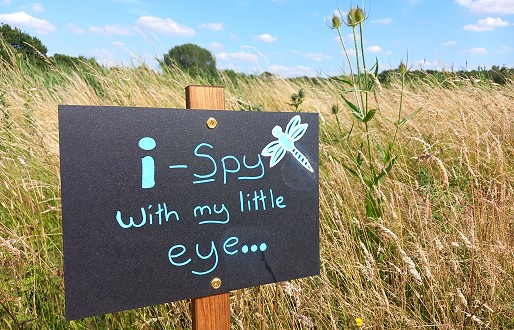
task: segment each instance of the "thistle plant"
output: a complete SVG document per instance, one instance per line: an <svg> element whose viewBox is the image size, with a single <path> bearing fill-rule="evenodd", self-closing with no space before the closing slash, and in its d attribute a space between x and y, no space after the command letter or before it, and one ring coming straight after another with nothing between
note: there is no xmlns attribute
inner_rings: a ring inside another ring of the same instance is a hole
<svg viewBox="0 0 514 330"><path fill-rule="evenodd" d="M382 206L383 200L379 191L379 184L391 171L397 158L395 150L399 128L415 114L402 118L402 108L405 76L407 71L405 64L401 63L399 69L402 84L398 117L394 119L394 133L387 145L381 145L374 136L371 128L376 122L375 116L378 108L371 106L369 96L376 92L378 77L378 60L376 59L372 67L368 69L364 50L363 25L367 18L363 9L358 6L350 9L346 16L346 20L341 19L342 15L333 15L331 22L331 28L337 30L346 61L349 67L349 76L339 79L347 88L341 94L345 108L350 112L354 119L352 126L343 141L352 159L351 164L334 157L344 168L363 184L365 192L363 201L367 216L374 218L381 217L383 210ZM352 30L353 44L355 51L355 62L352 62L349 52L342 35L342 27L347 27ZM338 105L333 105L332 112L336 117L340 134L342 132L338 115L341 111ZM355 126L360 126L364 134L360 136L352 136ZM350 143L351 138L358 139L357 143ZM353 95L352 100L348 95Z"/></svg>
<svg viewBox="0 0 514 330"><path fill-rule="evenodd" d="M293 93L291 96L291 103L287 103L290 105L294 107L295 108L295 112L300 112L299 107L303 102L304 101L305 93L304 89L302 88L301 88L298 93Z"/></svg>

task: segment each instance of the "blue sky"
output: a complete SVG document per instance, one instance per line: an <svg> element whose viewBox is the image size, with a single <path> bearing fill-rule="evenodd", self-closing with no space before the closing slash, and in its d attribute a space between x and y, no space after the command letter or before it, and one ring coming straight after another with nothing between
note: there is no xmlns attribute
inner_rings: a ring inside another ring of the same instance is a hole
<svg viewBox="0 0 514 330"><path fill-rule="evenodd" d="M82 55L95 58L106 65L144 63L157 68L155 57L160 57L174 46L186 43L194 43L210 50L216 56L218 69L231 69L248 73L272 72L286 77L302 75L315 76L337 75L347 71L336 31L327 26L338 7L344 14L352 5L364 7L369 16L364 25L364 41L367 59L377 58L381 69L396 68L402 59L413 69L474 69L480 66L503 65L514 68L514 0L390 0L386 1L300 0L215 0L208 1L142 0L99 0L77 1L38 0L32 1L0 0L0 22L9 24L37 37L47 46L49 56L58 53L74 56ZM352 48L349 28L343 31L348 48Z"/></svg>

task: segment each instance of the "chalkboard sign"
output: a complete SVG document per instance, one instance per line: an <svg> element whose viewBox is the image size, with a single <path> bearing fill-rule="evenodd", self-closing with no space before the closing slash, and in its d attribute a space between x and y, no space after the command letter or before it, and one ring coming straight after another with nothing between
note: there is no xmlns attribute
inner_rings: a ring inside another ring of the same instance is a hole
<svg viewBox="0 0 514 330"><path fill-rule="evenodd" d="M318 147L318 114L220 111L119 107L74 106L62 105L59 109L59 119L66 316L69 320L185 299L195 298L243 288L319 274ZM210 285L213 278L221 279L221 287L215 289Z"/></svg>

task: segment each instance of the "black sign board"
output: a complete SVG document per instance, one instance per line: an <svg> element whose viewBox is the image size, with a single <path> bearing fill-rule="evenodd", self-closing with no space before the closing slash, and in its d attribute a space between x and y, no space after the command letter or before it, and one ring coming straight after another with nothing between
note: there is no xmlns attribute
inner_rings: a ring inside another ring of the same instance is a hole
<svg viewBox="0 0 514 330"><path fill-rule="evenodd" d="M319 274L318 147L318 114L220 111L118 107L72 106L59 106L59 115L66 316L69 320L185 299L196 298L243 288ZM216 277L222 280L218 290L211 288L211 280Z"/></svg>

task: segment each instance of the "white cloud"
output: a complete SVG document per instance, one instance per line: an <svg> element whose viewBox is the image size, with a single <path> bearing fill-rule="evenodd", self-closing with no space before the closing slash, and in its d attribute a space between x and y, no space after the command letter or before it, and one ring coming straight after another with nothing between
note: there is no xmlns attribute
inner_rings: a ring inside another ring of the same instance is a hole
<svg viewBox="0 0 514 330"><path fill-rule="evenodd" d="M211 42L210 44L209 42L208 48L212 50L220 50L224 48L224 45L220 43L216 42Z"/></svg>
<svg viewBox="0 0 514 330"><path fill-rule="evenodd" d="M10 14L0 14L0 22L12 25L17 27L21 27L34 29L37 34L47 34L56 30L55 26L46 20L36 18L22 11Z"/></svg>
<svg viewBox="0 0 514 330"><path fill-rule="evenodd" d="M180 24L176 22L169 18L163 19L159 17L151 16L142 16L137 20L136 25L139 28L143 30L149 30L155 32L173 35L185 37L190 37L195 35L196 33L194 29L185 25Z"/></svg>
<svg viewBox="0 0 514 330"><path fill-rule="evenodd" d="M509 53L513 52L514 49L512 47L508 46L504 46L500 47L497 51L497 53Z"/></svg>
<svg viewBox="0 0 514 330"><path fill-rule="evenodd" d="M367 47L367 51L374 53L379 53L383 51L383 50L380 46L376 45L371 46Z"/></svg>
<svg viewBox="0 0 514 330"><path fill-rule="evenodd" d="M462 51L464 52L462 53L471 54L483 55L488 53L487 49L482 47L476 47L478 48L473 48Z"/></svg>
<svg viewBox="0 0 514 330"><path fill-rule="evenodd" d="M9 5L11 2L11 0L0 0L0 5Z"/></svg>
<svg viewBox="0 0 514 330"><path fill-rule="evenodd" d="M382 19L377 19L370 21L373 23L383 25L388 25L392 23L393 21L393 19L391 18L380 18Z"/></svg>
<svg viewBox="0 0 514 330"><path fill-rule="evenodd" d="M104 27L100 27L92 26L87 29L90 31L96 33L98 33L110 35L129 35L133 34L133 32L131 28L125 27L115 24L107 24L109 25L104 25Z"/></svg>
<svg viewBox="0 0 514 330"><path fill-rule="evenodd" d="M478 20L477 24L472 24L466 25L462 28L465 30L470 31L480 32L485 31L491 31L495 29L496 27L505 26L510 26L509 22L507 22L498 17L497 18L487 17L487 18Z"/></svg>
<svg viewBox="0 0 514 330"><path fill-rule="evenodd" d="M486 14L496 14L507 15L514 14L514 1L510 0L455 0L456 3L474 12Z"/></svg>
<svg viewBox="0 0 514 330"><path fill-rule="evenodd" d="M217 60L226 61L233 61L252 62L258 62L258 58L257 55L249 53L243 52L231 52L233 53L219 52L221 53L216 53L215 56Z"/></svg>
<svg viewBox="0 0 514 330"><path fill-rule="evenodd" d="M276 73L283 77L292 77L307 76L314 77L312 76L317 76L317 74L316 70L310 67L299 65L301 66L291 66L293 67L277 65L273 65L269 67L269 69L272 73Z"/></svg>
<svg viewBox="0 0 514 330"><path fill-rule="evenodd" d="M83 29L77 26L70 22L67 26L70 31L77 34L84 34L86 31Z"/></svg>
<svg viewBox="0 0 514 330"><path fill-rule="evenodd" d="M275 37L274 37L267 33L265 33L263 34L255 37L255 38L261 41L271 43L276 42L278 39Z"/></svg>
<svg viewBox="0 0 514 330"><path fill-rule="evenodd" d="M451 40L445 42L444 43L443 41L442 46L449 46L456 45L457 43L457 41Z"/></svg>
<svg viewBox="0 0 514 330"><path fill-rule="evenodd" d="M330 59L330 56L326 55L327 54L311 52L310 53L306 53L304 56L314 61L325 61Z"/></svg>
<svg viewBox="0 0 514 330"><path fill-rule="evenodd" d="M118 47L125 47L125 43L121 41L113 41L112 40L111 45Z"/></svg>
<svg viewBox="0 0 514 330"><path fill-rule="evenodd" d="M443 64L436 60L432 61L424 59L422 60L420 60L416 61L416 64L421 68L441 68Z"/></svg>
<svg viewBox="0 0 514 330"><path fill-rule="evenodd" d="M32 10L36 12L43 12L44 10L44 8L42 4L40 3L33 3L32 6Z"/></svg>
<svg viewBox="0 0 514 330"><path fill-rule="evenodd" d="M101 33L104 31L100 28L95 26L92 26L87 29L91 32L97 33Z"/></svg>
<svg viewBox="0 0 514 330"><path fill-rule="evenodd" d="M200 28L209 29L207 30L216 31L222 31L224 30L224 26L223 23L220 23L215 22L211 23L205 23L200 25Z"/></svg>

